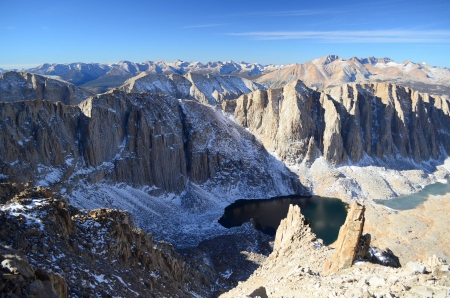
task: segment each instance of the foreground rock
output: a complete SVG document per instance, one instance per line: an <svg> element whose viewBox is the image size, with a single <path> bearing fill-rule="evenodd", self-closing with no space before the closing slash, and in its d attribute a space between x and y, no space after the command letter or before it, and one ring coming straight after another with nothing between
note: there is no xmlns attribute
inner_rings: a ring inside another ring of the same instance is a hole
<svg viewBox="0 0 450 298"><path fill-rule="evenodd" d="M327 275L331 273L335 273L342 269L350 268L354 261L357 253L360 248L359 245L360 240L364 226L364 219L365 206L361 205L354 201L351 205L344 224L340 229L338 239L334 245L335 251L331 260L327 261L324 268L324 275Z"/></svg>
<svg viewBox="0 0 450 298"><path fill-rule="evenodd" d="M368 262L358 262L349 268L341 269L334 274L325 277L323 270L326 260L332 258L334 252L330 247L322 246L320 242L305 224L299 209L291 206L287 218L283 220L277 232L276 243L273 253L269 257L252 275L248 280L240 284L234 289L219 297L254 297L258 293L260 297L265 294L269 297L447 297L450 290L450 273L448 264L441 259L434 258L429 265L419 261L405 268L386 267ZM415 268L425 266L425 271L411 270L411 266Z"/></svg>
<svg viewBox="0 0 450 298"><path fill-rule="evenodd" d="M373 235L372 240L373 245L384 248L388 248L395 252L400 259L403 266L409 262L415 262L417 259L427 261L430 256L435 255L440 258L450 260L450 219L448 215L450 211L450 194L443 194L441 195L429 196L426 201L413 209L399 211L390 209L378 204L367 204L365 231Z"/></svg>
<svg viewBox="0 0 450 298"><path fill-rule="evenodd" d="M7 295L33 295L39 297L66 297L68 292L71 297L115 296L132 297L159 297L163 296L180 297L196 296L207 297L222 289L214 283L226 285L227 281L206 266L194 261L186 262L169 243L154 241L152 236L135 227L133 219L127 212L108 209L99 209L88 212L79 210L68 205L63 198L42 187L37 187L19 192L15 197L0 206L0 230L1 286L0 291Z"/></svg>
<svg viewBox="0 0 450 298"><path fill-rule="evenodd" d="M0 295L4 295L7 297L14 297L13 294L17 297L25 296L29 295L33 297L43 298L47 297L55 298L53 297L63 298L68 297L68 290L66 281L61 275L38 269L34 270L32 266L28 262L26 256L22 253L10 247L0 243L0 258L1 262L0 273Z"/></svg>

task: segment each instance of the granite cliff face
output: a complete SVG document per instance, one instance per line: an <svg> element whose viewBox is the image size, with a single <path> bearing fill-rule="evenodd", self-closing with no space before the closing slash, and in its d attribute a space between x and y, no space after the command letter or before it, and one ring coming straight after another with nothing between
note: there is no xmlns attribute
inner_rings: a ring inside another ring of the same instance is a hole
<svg viewBox="0 0 450 298"><path fill-rule="evenodd" d="M2 179L17 182L33 181L40 184L71 188L78 182L92 183L103 182L111 184L124 183L133 187L147 186L160 192L180 194L188 188L190 184L205 185L203 189L225 188L231 191L246 193L265 191L269 193L301 191L300 183L281 165L275 172L272 167L276 160L264 150L251 134L225 117L221 111L212 109L193 101L180 101L168 96L143 93L139 94L116 91L91 98L76 106L72 106L44 101L0 103L0 125L2 136L0 166Z"/></svg>
<svg viewBox="0 0 450 298"><path fill-rule="evenodd" d="M93 94L88 91L64 81L50 78L40 75L23 72L8 71L0 75L0 102L8 102L36 100L47 100L53 102L61 102L67 105L75 105L86 99Z"/></svg>
<svg viewBox="0 0 450 298"><path fill-rule="evenodd" d="M260 137L266 147L276 151L282 160L292 163L312 162L316 157L321 156L334 165L362 162L366 156L381 160L393 158L406 159L418 163L439 159L450 151L450 104L448 98L443 96L433 96L416 92L408 88L386 83L368 84L348 84L318 92L308 88L300 81L290 83L283 88L265 91L258 91L242 96L237 100L234 115L237 121Z"/></svg>

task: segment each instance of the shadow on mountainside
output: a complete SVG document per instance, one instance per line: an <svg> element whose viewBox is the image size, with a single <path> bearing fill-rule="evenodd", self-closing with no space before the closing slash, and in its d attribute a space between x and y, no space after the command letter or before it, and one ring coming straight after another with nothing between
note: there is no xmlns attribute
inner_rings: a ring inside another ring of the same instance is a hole
<svg viewBox="0 0 450 298"><path fill-rule="evenodd" d="M208 266L214 268L215 271L227 280L232 287L238 286L238 282L247 280L250 276L263 262L272 251L272 245L274 237L258 232L252 232L248 234L238 234L218 236L201 242L198 247L178 250L186 259L195 260ZM227 287L226 284L221 286Z"/></svg>

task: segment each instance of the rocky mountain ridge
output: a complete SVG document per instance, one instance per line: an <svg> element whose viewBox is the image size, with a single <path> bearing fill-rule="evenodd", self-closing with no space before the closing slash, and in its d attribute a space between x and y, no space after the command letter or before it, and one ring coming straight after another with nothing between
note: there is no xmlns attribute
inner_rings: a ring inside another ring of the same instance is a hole
<svg viewBox="0 0 450 298"><path fill-rule="evenodd" d="M83 171L76 173L75 169L79 167L98 169L104 167L102 175L95 171L90 174L89 182L99 182L105 175L113 182L125 182L135 186L147 185L157 187L169 192L181 193L185 188L187 181L200 184L214 177L219 168L232 167L233 159L229 154L240 146L241 138L246 139L252 150L264 154L262 148L253 140L252 136L212 109L192 101L181 101L167 96L144 93L125 93L118 90L110 93L90 98L77 106L71 106L43 101L3 103L0 110L2 115L1 127L11 135L5 138L6 142L2 148L3 175L13 177L18 182L32 180L43 175L33 176L46 171L38 167L64 168L61 175L75 182L77 175L84 175ZM207 118L211 131L199 129L205 125L200 119L200 114ZM126 164L134 160L141 161L133 166ZM156 173L153 167L166 169ZM238 167L252 166L252 161ZM18 122L11 122L12 117L18 118ZM227 139L228 146L223 143L223 139ZM17 146L19 150L9 150ZM205 166L205 170L196 168ZM215 141L218 146L211 146ZM125 171L132 171L124 176ZM105 142L111 145L104 147ZM127 168L120 169L121 165Z"/></svg>
<svg viewBox="0 0 450 298"><path fill-rule="evenodd" d="M449 134L450 120L450 102L447 96L434 96L417 92L394 84L383 83L369 84L347 84L318 92L308 88L300 81L294 81L280 89L263 90L244 95L237 99L234 115L238 123L260 136L267 147L276 151L280 158L287 161L300 163L312 159L319 153L327 160L336 165L346 162L359 163L366 156L380 159L398 156L419 163L426 161L439 159L441 155L450 152Z"/></svg>
<svg viewBox="0 0 450 298"><path fill-rule="evenodd" d="M113 87L119 87L126 80L141 73L166 75L175 74L184 75L190 72L206 75L206 74L219 75L230 75L247 78L254 78L270 71L277 69L279 66L271 65L262 65L257 63L235 62L231 61L221 62L222 61L204 63L196 62L187 62L178 60L173 62L169 62L159 60L155 61L147 61L142 63L138 63L127 61L121 61L117 63L72 63L62 64L56 63L50 64L48 63L32 68L25 70L32 73L58 76L71 83L103 92Z"/></svg>
<svg viewBox="0 0 450 298"><path fill-rule="evenodd" d="M148 92L166 94L176 98L189 99L193 99L203 104L215 105L227 100L237 99L240 95L249 93L258 90L263 90L266 88L250 80L234 76L219 76L208 74L204 75L190 72L184 75L173 74L169 75L141 74L126 81L119 89L128 92Z"/></svg>
<svg viewBox="0 0 450 298"><path fill-rule="evenodd" d="M293 81L282 88L256 91L242 96L234 101L229 101L222 104L223 110L232 115L240 125L247 128L261 140L267 150L272 152L298 175L303 184L312 188L314 193L329 196L351 199L355 197L367 197L383 199L421 189L421 183L429 184L428 179L448 179L448 169L442 166L450 151L449 135L450 119L450 103L447 96L436 96L417 92L405 87L387 83L361 84L352 83L329 89L322 92L311 89L300 81Z"/></svg>
<svg viewBox="0 0 450 298"><path fill-rule="evenodd" d="M187 297L192 296L209 297L216 291L223 291L221 284L227 285L227 281L208 267L186 260L173 249L169 243L155 241L152 236L136 228L132 216L127 212L102 208L89 211L82 211L67 204L65 198L43 187L31 188L13 184L2 184L2 190L8 188L8 194L2 193L2 204L0 204L0 221L2 228L0 232L0 292L9 297L9 295L41 297L87 297L109 296L138 297Z"/></svg>
<svg viewBox="0 0 450 298"><path fill-rule="evenodd" d="M97 93L105 92L112 88L121 86L126 80L142 73L151 74L168 75L175 74L184 75L190 72L205 75L230 75L250 79L271 89L281 87L294 80L300 79L309 87L323 89L353 82L362 83L390 82L408 87L423 92L442 95L450 93L450 69L443 67L431 66L425 63L417 63L407 60L403 62L396 62L389 58L377 58L373 57L363 58L353 57L347 60L335 55L328 55L302 64L274 65L264 65L253 63L226 61L211 62L205 63L180 61L168 62L160 60L138 63L127 61L121 61L117 63L83 63L51 64L47 63L34 68L22 70L33 73L57 76L73 84L85 87Z"/></svg>
<svg viewBox="0 0 450 298"><path fill-rule="evenodd" d="M416 90L422 92L441 95L450 93L450 70L446 68L435 67L424 63L415 63L409 60L399 63L387 58L377 58L373 57L365 58L359 58L353 57L347 60L335 55L329 55L301 64L295 64L289 65L264 75L255 80L269 88L278 88L283 86L292 81L301 80L308 86L320 89L324 89L333 87L348 83L369 83L386 82L405 86Z"/></svg>
<svg viewBox="0 0 450 298"><path fill-rule="evenodd" d="M1 181L26 182L31 180L34 185L49 186L66 194L71 201L79 207L91 209L107 206L114 208L125 208L133 212L142 227L166 224L168 230L157 230L156 235L161 239L176 239L179 243L189 241L195 244L198 240L192 234L205 238L204 228L191 222L206 220L212 224L208 228L222 233L224 229L217 223L213 224L215 216L220 218L221 206L235 200L236 196L249 198L306 192L295 176L280 162L270 155L250 133L226 117L221 111L194 101L176 99L168 96L146 93L127 93L119 90L89 98L76 107L42 100L0 103L0 126L3 133L0 148ZM198 213L198 217L192 217L189 213ZM175 222L187 228L179 228Z"/></svg>
<svg viewBox="0 0 450 298"><path fill-rule="evenodd" d="M8 102L36 100L47 100L53 102L61 102L67 105L75 105L86 99L94 94L84 89L64 81L40 75L23 72L8 71L0 74L0 102Z"/></svg>

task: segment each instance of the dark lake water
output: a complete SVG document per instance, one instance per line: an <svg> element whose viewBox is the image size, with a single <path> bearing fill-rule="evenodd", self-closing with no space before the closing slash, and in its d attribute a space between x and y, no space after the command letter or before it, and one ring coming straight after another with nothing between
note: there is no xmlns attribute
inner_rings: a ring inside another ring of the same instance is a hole
<svg viewBox="0 0 450 298"><path fill-rule="evenodd" d="M219 219L219 223L223 226L229 228L239 226L253 218L253 224L256 229L273 236L276 232L281 220L285 218L290 204L297 205L301 208L301 212L310 223L314 233L326 243L330 244L336 240L341 226L345 221L347 213L346 204L339 199L314 196L308 197L292 195L294 196L276 197L268 199L238 200L225 208L224 215Z"/></svg>
<svg viewBox="0 0 450 298"><path fill-rule="evenodd" d="M426 201L428 196L433 195L444 195L450 193L450 184L447 180L447 183L438 182L424 187L421 191L413 194L400 196L399 197L387 200L374 200L378 203L386 206L393 209L400 210L405 210L412 209L416 207Z"/></svg>

